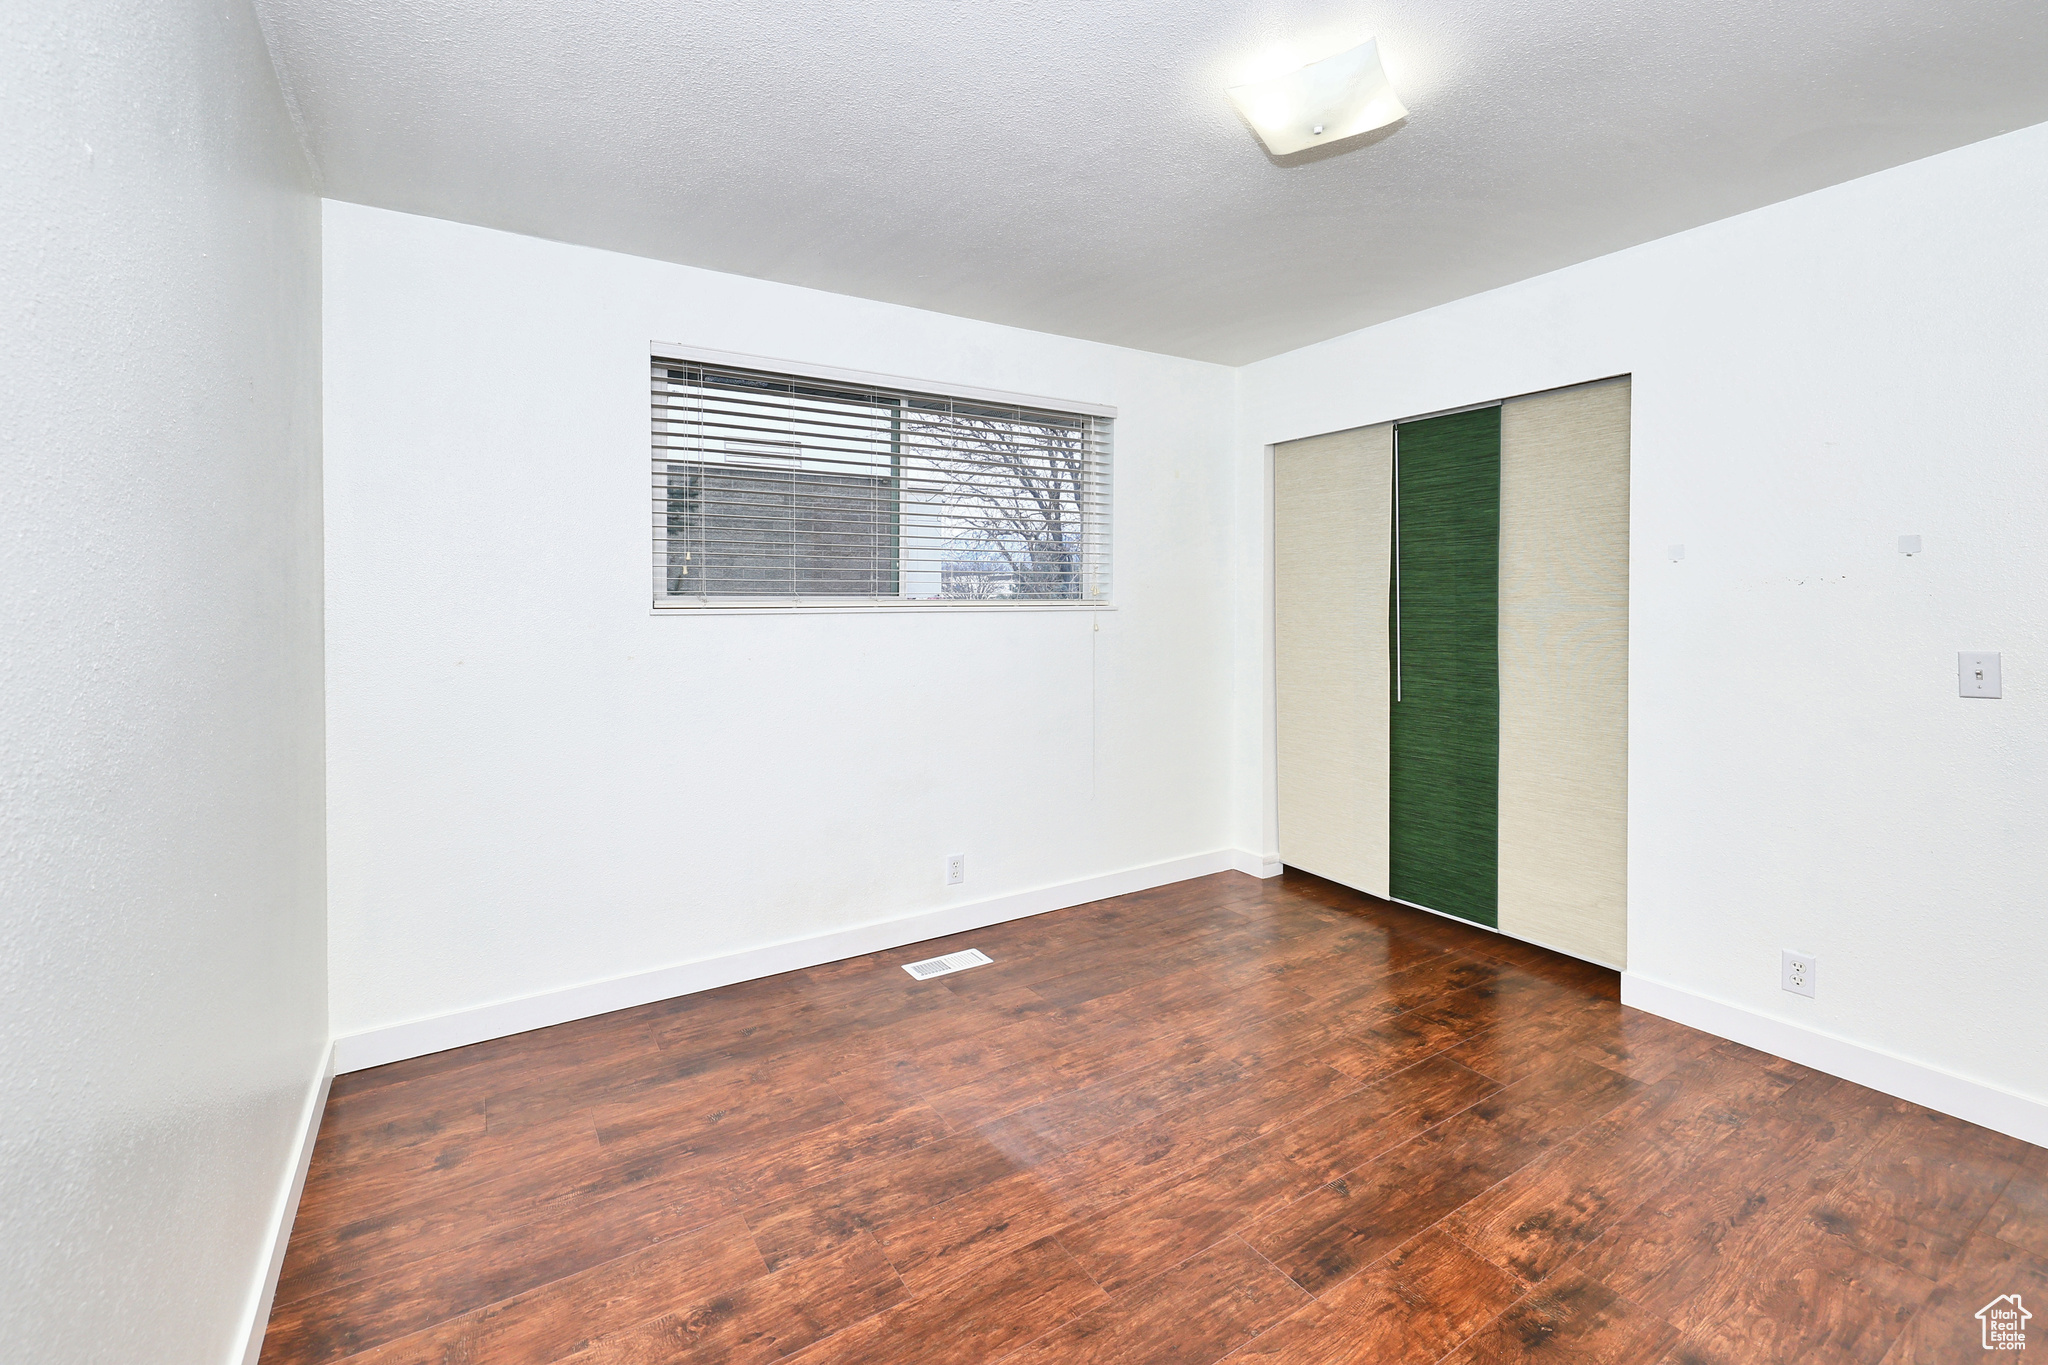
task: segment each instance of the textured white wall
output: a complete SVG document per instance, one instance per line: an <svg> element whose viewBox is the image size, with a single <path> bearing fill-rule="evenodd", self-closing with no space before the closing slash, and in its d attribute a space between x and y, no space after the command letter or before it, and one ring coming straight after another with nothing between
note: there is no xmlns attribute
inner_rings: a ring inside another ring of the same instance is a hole
<svg viewBox="0 0 2048 1365"><path fill-rule="evenodd" d="M1232 370L330 201L326 208L326 451L332 972L336 1034L347 1034L1225 847L1229 762ZM1115 434L1115 611L652 617L647 346L655 339L951 383L1110 403L1122 410ZM967 885L942 886L944 857L968 855Z"/></svg>
<svg viewBox="0 0 2048 1365"><path fill-rule="evenodd" d="M237 1358L303 1108L325 1058L319 456L318 204L256 23L246 5L167 0L121 5L23 0L0 9L0 127L0 508L0 1089L0 1356L25 1362L206 1362Z"/></svg>
<svg viewBox="0 0 2048 1365"><path fill-rule="evenodd" d="M1987 141L1247 367L1238 479L1242 516L1236 840L1272 847L1260 444L1632 371L1634 375L1630 847L1630 971L2034 1098L2047 1100L2048 898L2042 875L2048 784L2048 170L2048 125ZM1969 702L1956 696L1956 651L2003 651L2005 699ZM1779 989L1781 948L1819 956L1819 998L1807 1001ZM1927 553L1909 560L1895 550L1900 534L1922 534Z"/></svg>

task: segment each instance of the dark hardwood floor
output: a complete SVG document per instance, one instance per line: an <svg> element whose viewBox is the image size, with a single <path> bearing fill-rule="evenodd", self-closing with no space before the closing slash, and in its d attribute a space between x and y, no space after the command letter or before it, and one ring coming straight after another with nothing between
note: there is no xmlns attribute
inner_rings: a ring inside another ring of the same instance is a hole
<svg viewBox="0 0 2048 1365"><path fill-rule="evenodd" d="M1407 1365L1560 1361L1663 1365L1783 1361L1947 1365L1984 1358L1975 1312L2000 1294L2021 1293L2048 1328L2048 1152L1620 1006L1614 973L1293 874L1273 882L1226 874L340 1077L328 1105L263 1352L265 1365L517 1365L791 1360L803 1365L1111 1362ZM972 945L996 964L918 984L898 964Z"/></svg>

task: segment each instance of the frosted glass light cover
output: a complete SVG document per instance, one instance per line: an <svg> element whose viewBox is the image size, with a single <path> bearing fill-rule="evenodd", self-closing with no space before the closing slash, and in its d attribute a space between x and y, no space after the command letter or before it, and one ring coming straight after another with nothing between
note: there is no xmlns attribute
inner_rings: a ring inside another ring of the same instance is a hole
<svg viewBox="0 0 2048 1365"><path fill-rule="evenodd" d="M1352 49L1272 79L1229 88L1228 94L1274 155L1286 155L1376 129L1404 117L1407 113L1384 73L1374 38Z"/></svg>

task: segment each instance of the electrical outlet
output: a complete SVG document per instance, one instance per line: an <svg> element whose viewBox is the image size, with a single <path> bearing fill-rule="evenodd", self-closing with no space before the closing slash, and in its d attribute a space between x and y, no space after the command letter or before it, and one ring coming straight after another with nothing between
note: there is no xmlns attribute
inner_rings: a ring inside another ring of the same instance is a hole
<svg viewBox="0 0 2048 1365"><path fill-rule="evenodd" d="M963 885L966 879L964 853L947 856L945 864L945 885Z"/></svg>
<svg viewBox="0 0 2048 1365"><path fill-rule="evenodd" d="M1782 953L1781 972L1782 990L1811 998L1815 997L1817 961L1814 957L1786 951Z"/></svg>

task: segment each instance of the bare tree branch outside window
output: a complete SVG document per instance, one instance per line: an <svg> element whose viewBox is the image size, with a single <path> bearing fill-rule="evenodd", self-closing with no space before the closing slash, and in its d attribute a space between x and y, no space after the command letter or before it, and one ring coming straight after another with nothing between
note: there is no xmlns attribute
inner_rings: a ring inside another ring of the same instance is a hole
<svg viewBox="0 0 2048 1365"><path fill-rule="evenodd" d="M1083 423L981 411L956 405L924 407L913 400L903 415L907 463L930 471L930 493L922 495L944 540L940 592L944 598L1069 600L1082 598L1085 480L1090 476L1087 428Z"/></svg>

